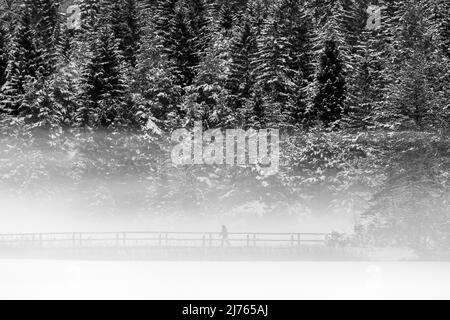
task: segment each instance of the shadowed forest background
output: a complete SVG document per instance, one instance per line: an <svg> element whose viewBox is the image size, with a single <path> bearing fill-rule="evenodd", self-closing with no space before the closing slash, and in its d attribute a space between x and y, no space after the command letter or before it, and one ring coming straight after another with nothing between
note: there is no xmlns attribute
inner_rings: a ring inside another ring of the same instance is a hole
<svg viewBox="0 0 450 320"><path fill-rule="evenodd" d="M309 217L348 217L356 234L349 240L359 244L409 246L420 252L447 255L450 247L450 2L446 0L359 1L275 0L78 0L60 2L48 0L0 0L0 210L8 214L19 208L76 212L79 219L120 216L132 219L172 216L180 219L199 218L213 215L238 220L295 223ZM170 133L180 127L191 128L200 119L207 128L280 128L282 133L280 173L266 178L255 168L212 166L172 167ZM59 11L69 3L81 8L80 26L68 29L67 18ZM381 27L375 31L366 29L369 5L383 6Z"/></svg>

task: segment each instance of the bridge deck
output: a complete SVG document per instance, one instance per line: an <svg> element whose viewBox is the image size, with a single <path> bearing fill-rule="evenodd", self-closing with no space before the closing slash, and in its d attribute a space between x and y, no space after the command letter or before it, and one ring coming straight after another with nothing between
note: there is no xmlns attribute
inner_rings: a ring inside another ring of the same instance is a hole
<svg viewBox="0 0 450 320"><path fill-rule="evenodd" d="M14 258L87 259L91 260L112 259L135 260L261 260L333 260L358 258L360 254L349 248L338 248L327 245L328 234L320 233L229 233L228 241L224 241L220 233L210 232L86 232L82 233L39 233L17 234L0 234L0 258Z"/></svg>

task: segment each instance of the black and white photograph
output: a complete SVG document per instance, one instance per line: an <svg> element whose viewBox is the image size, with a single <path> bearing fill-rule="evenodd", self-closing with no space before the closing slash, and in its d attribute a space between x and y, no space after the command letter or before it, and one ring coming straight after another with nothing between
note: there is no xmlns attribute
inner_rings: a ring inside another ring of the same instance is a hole
<svg viewBox="0 0 450 320"><path fill-rule="evenodd" d="M279 319L269 303L205 305L193 301L358 300L450 300L450 0L0 0L0 300L145 300L192 301L175 310L178 319L229 318Z"/></svg>

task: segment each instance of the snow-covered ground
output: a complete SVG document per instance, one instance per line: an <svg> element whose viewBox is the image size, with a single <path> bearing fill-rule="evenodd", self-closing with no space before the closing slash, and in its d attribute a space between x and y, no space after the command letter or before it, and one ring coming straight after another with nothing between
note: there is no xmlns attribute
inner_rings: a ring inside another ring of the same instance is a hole
<svg viewBox="0 0 450 320"><path fill-rule="evenodd" d="M24 299L262 299L392 299L400 298L411 299L450 299L450 263L412 263L326 262L127 262L48 261L14 260L0 260L0 298L5 299L19 298Z"/></svg>

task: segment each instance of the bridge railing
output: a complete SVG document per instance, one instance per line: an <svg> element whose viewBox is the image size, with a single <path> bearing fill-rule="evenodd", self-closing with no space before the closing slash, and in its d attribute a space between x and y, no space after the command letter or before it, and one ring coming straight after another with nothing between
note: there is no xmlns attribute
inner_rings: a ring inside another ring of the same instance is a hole
<svg viewBox="0 0 450 320"><path fill-rule="evenodd" d="M325 245L328 234L320 233L229 233L227 241L223 238L221 233L213 232L83 232L81 233L35 233L13 234L0 234L0 247L6 248L51 247L72 248L81 247L218 247L222 246L243 247L287 247Z"/></svg>

